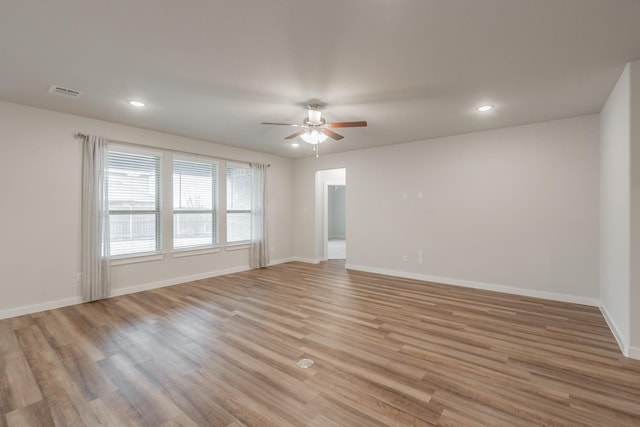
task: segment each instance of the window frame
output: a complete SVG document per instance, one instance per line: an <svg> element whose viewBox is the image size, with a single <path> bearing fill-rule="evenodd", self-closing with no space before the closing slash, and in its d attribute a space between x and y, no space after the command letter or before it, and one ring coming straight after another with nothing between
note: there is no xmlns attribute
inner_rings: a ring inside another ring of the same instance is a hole
<svg viewBox="0 0 640 427"><path fill-rule="evenodd" d="M155 210L127 210L109 209L108 213L110 225L109 237L111 240L111 221L112 215L155 215L155 245L156 249L152 251L137 252L113 255L111 253L111 244L109 257L113 261L124 263L128 260L131 262L137 262L136 258L141 260L146 259L153 260L163 256L163 199L162 195L163 191L163 169L164 153L160 151L140 149L119 144L109 144L107 151L107 157L113 152L136 155L148 156L157 158L156 163L157 165L155 191Z"/></svg>
<svg viewBox="0 0 640 427"><path fill-rule="evenodd" d="M176 257L185 256L192 254L197 254L214 252L220 249L220 210L219 206L220 166L220 160L205 158L197 156L175 154L171 156L171 225L172 229L171 236L171 244L172 252ZM214 173L212 176L212 210L176 210L174 203L174 169L176 160L197 163L212 165L214 169ZM212 233L215 238L213 243L209 244L180 247L175 247L175 234L174 223L176 214L199 214L205 214L212 213Z"/></svg>

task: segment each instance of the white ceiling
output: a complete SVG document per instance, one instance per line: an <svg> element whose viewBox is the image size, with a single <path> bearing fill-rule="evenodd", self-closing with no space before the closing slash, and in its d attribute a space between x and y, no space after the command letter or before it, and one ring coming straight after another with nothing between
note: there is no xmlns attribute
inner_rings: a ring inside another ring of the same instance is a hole
<svg viewBox="0 0 640 427"><path fill-rule="evenodd" d="M329 121L368 120L369 127L338 130L346 137L338 143L330 139L321 146L324 153L379 146L599 112L626 62L640 59L640 0L133 0L0 0L0 99L175 134L292 157L313 155L309 145L293 149L282 139L296 129L258 124L264 121L301 123L309 100L325 102L324 116ZM85 92L78 101L46 93L53 83ZM138 111L124 102L132 98L144 100L148 106ZM497 106L491 113L479 114L474 108L485 102Z"/></svg>

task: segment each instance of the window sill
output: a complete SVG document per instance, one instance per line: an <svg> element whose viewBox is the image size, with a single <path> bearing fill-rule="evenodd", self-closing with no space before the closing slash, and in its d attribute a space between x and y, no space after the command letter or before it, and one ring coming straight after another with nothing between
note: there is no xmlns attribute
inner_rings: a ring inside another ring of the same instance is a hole
<svg viewBox="0 0 640 427"><path fill-rule="evenodd" d="M162 260L166 255L163 253L152 253L154 254L142 255L137 255L125 257L117 258L112 258L110 264L112 266L114 266L130 264L146 262Z"/></svg>
<svg viewBox="0 0 640 427"><path fill-rule="evenodd" d="M225 248L226 251L232 251L245 249L249 249L251 243L247 242L241 242L239 243L228 244Z"/></svg>
<svg viewBox="0 0 640 427"><path fill-rule="evenodd" d="M220 253L220 247L209 247L207 248L194 248L190 249L186 248L184 249L174 250L172 253L173 258L177 258L214 253Z"/></svg>

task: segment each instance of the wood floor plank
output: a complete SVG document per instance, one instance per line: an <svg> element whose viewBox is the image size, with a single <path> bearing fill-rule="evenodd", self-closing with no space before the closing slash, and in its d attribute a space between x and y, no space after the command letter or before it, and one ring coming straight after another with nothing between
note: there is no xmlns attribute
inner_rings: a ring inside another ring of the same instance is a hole
<svg viewBox="0 0 640 427"><path fill-rule="evenodd" d="M181 413L175 404L160 390L147 380L131 361L124 356L115 355L98 363L117 388L120 394L132 405L143 420L150 425L159 425L174 418Z"/></svg>
<svg viewBox="0 0 640 427"><path fill-rule="evenodd" d="M354 401L360 405L364 401L372 407L366 412L380 413L379 417L390 415L396 418L404 417L410 425L426 424L434 426L441 414L441 408L437 405L431 405L418 399L411 400L400 396L393 390L362 378L347 373L336 368L324 368L315 375L309 378L307 383L328 393L342 395L345 399Z"/></svg>
<svg viewBox="0 0 640 427"><path fill-rule="evenodd" d="M82 385L74 380L65 368L60 355L47 341L43 332L38 326L34 325L26 328L15 330L32 374L48 406L52 419L56 425L95 425L97 421L81 391Z"/></svg>
<svg viewBox="0 0 640 427"><path fill-rule="evenodd" d="M111 410L106 406L101 398L90 401L90 405L94 413L99 421L99 426L110 427L114 427L118 426L127 427L131 427L133 424L127 419L122 416L123 414Z"/></svg>
<svg viewBox="0 0 640 427"><path fill-rule="evenodd" d="M119 427L119 426L126 427L143 426L148 425L143 418L127 399L116 390L108 395L94 400L89 403L92 408L101 425Z"/></svg>
<svg viewBox="0 0 640 427"><path fill-rule="evenodd" d="M208 425L223 426L231 424L236 420L231 413L217 402L221 399L216 399L212 394L211 390L205 386L200 382L193 381L191 375L177 376L171 373L161 376L157 374L162 368L152 361L145 364L139 367L149 379L154 377L157 385L162 388L163 392L180 408L183 413L188 414L189 418L198 425L204 426Z"/></svg>
<svg viewBox="0 0 640 427"><path fill-rule="evenodd" d="M43 399L41 391L23 354L15 354L0 359L0 369L2 372L0 378L5 387L3 400L7 398L7 403L2 405L13 410L38 402ZM5 411L10 412L11 410Z"/></svg>
<svg viewBox="0 0 640 427"><path fill-rule="evenodd" d="M442 415L438 420L438 425L457 425L464 420L471 425L479 423L482 425L489 425L497 427L532 427L540 424L524 419L503 411L493 406L484 405L477 401L449 391L439 388L435 393L435 398L442 406Z"/></svg>
<svg viewBox="0 0 640 427"><path fill-rule="evenodd" d="M333 261L314 265L296 262L196 281L0 321L0 427L65 426L170 427L178 426L252 427L501 426L640 426L640 361L623 358L598 308L346 270L343 263ZM300 358L314 358L315 364L306 370L295 365Z"/></svg>
<svg viewBox="0 0 640 427"><path fill-rule="evenodd" d="M51 411L46 401L42 401L37 402L6 414L6 425L9 427L53 427L56 425L51 415Z"/></svg>

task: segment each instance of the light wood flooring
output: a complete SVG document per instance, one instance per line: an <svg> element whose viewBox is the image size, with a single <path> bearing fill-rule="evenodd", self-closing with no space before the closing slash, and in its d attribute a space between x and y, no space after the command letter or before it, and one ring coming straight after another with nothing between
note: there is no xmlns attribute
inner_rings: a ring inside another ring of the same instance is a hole
<svg viewBox="0 0 640 427"><path fill-rule="evenodd" d="M227 427L256 426L363 427L388 426L640 426L640 362L624 359L597 308L427 283L345 270L339 261L315 265L294 263L188 283L0 321L0 426L216 426ZM316 363L309 369L297 368L296 360L311 357Z"/></svg>

